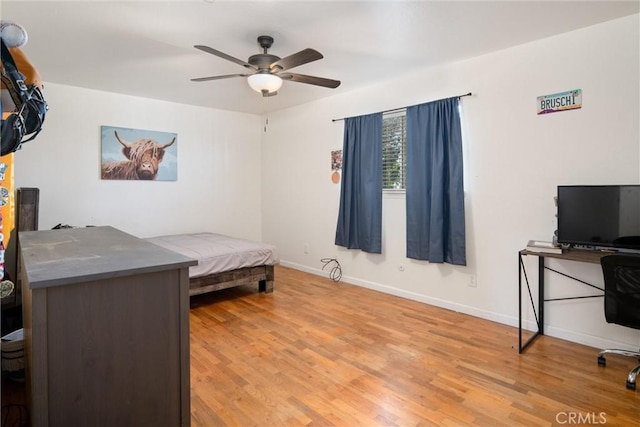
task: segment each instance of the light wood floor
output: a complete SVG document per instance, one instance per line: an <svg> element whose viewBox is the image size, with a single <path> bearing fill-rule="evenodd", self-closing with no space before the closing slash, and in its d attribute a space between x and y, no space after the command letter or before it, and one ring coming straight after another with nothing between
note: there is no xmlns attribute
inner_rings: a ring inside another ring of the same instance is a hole
<svg viewBox="0 0 640 427"><path fill-rule="evenodd" d="M285 268L277 267L274 294L259 294L254 287L241 287L192 298L191 319L191 409L193 426L377 426L449 425L510 426L581 425L640 426L640 392L627 391L625 384L627 373L635 364L631 358L608 356L606 369L596 364L596 349L544 336L520 356L517 350L517 329L507 326Z"/></svg>

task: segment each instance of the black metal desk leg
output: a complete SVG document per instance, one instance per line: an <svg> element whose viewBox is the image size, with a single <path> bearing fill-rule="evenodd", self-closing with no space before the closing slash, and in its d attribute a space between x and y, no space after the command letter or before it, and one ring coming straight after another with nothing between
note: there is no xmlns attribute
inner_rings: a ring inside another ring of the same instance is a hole
<svg viewBox="0 0 640 427"><path fill-rule="evenodd" d="M518 272L519 270L518 285L519 319L519 332L518 336L519 342L519 353L521 353L523 349L522 342L522 254L518 252Z"/></svg>
<svg viewBox="0 0 640 427"><path fill-rule="evenodd" d="M519 353L523 352L539 335L543 334L543 324L542 309L544 302L544 262L543 257L538 257L539 261L538 304L538 310L536 310L536 303L532 293L525 267L522 258L522 251L518 255L518 267L519 271L518 284L519 288L518 290L519 326L519 331L518 335L519 343ZM522 306L522 277L523 275L527 287L529 300L537 326L538 326L537 330L523 343L522 332L522 319L523 315ZM541 315L537 315L539 311Z"/></svg>
<svg viewBox="0 0 640 427"><path fill-rule="evenodd" d="M538 331L540 335L544 335L544 309L545 291L544 293L545 285L544 280L545 260L545 256L539 256L538 265L538 307L539 311L538 326Z"/></svg>

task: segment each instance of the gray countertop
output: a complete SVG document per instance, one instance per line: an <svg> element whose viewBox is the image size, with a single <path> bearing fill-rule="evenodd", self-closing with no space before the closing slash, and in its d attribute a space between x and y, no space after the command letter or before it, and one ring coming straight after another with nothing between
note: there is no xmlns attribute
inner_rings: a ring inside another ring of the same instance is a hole
<svg viewBox="0 0 640 427"><path fill-rule="evenodd" d="M197 264L196 260L158 246L109 226L54 230L26 231L19 233L19 242L23 265L30 288L35 289L140 274L188 267Z"/></svg>

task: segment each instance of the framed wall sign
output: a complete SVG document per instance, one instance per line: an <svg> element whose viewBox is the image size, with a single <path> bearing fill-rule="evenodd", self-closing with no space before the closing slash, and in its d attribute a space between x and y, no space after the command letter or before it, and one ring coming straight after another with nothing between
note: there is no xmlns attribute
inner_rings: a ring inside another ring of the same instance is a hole
<svg viewBox="0 0 640 427"><path fill-rule="evenodd" d="M538 115L551 113L570 110L574 109L578 109L582 107L582 92L580 88L573 90L559 93L541 96L537 97L537 113Z"/></svg>

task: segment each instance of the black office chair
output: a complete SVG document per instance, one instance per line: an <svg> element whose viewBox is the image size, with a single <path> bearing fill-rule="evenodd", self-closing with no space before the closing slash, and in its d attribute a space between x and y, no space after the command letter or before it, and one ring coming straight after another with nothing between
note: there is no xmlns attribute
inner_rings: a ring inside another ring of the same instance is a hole
<svg viewBox="0 0 640 427"><path fill-rule="evenodd" d="M640 330L640 255L621 254L602 256L601 263L604 276L605 290L604 308L606 321ZM637 358L640 363L640 351L636 352L616 349L609 349L598 352L598 363L601 367L606 365L605 354L618 354ZM626 385L629 390L636 390L636 379L640 371L640 364L629 372Z"/></svg>

